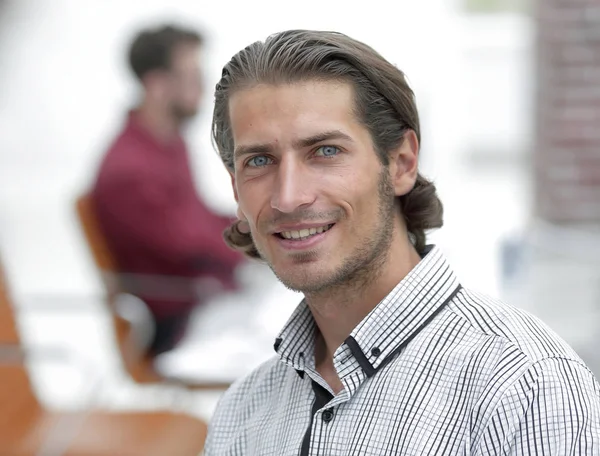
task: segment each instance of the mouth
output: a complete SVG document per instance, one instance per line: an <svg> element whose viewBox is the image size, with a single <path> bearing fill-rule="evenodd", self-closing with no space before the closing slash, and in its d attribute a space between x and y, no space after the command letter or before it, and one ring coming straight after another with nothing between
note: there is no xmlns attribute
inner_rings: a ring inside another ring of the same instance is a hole
<svg viewBox="0 0 600 456"><path fill-rule="evenodd" d="M282 231L274 235L278 237L290 241L303 241L311 238L318 235L326 232L332 228L335 224L331 224L325 225L318 227L307 228L299 230Z"/></svg>

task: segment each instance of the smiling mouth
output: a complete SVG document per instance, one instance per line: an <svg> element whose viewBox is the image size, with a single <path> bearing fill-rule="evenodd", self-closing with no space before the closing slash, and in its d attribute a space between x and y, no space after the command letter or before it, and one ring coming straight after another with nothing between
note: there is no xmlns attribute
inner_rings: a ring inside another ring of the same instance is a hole
<svg viewBox="0 0 600 456"><path fill-rule="evenodd" d="M300 241L305 240L318 234L322 234L332 228L334 224L330 224L319 227L316 227L299 230L288 231L284 231L276 234L276 236L286 240Z"/></svg>

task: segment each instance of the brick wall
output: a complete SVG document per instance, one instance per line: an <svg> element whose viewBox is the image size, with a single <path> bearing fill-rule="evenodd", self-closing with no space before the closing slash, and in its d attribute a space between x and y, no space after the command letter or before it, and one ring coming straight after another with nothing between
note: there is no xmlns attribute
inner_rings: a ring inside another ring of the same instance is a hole
<svg viewBox="0 0 600 456"><path fill-rule="evenodd" d="M537 0L536 19L538 26L536 78L537 82L536 117L537 128L534 143L534 154L536 215L547 221L560 224L587 224L600 225L600 0Z"/></svg>

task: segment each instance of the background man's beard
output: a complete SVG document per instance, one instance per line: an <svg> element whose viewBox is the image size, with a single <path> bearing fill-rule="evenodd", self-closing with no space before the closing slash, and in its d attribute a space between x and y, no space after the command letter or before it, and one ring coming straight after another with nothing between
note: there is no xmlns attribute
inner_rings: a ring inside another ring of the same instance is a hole
<svg viewBox="0 0 600 456"><path fill-rule="evenodd" d="M197 115L199 109L186 109L182 107L177 105L172 105L171 112L177 123L180 124L192 119Z"/></svg>

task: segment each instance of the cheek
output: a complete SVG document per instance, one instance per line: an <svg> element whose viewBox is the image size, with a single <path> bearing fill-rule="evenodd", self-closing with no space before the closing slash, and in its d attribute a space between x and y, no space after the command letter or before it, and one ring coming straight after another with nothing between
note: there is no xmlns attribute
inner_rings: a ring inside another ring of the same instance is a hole
<svg viewBox="0 0 600 456"><path fill-rule="evenodd" d="M237 217L241 220L251 222L253 217L252 216L252 208L247 205L245 201L241 198L240 198L238 202L237 213Z"/></svg>
<svg viewBox="0 0 600 456"><path fill-rule="evenodd" d="M247 218L245 214L239 204L238 204L236 212L236 215L238 219L243 221L247 221Z"/></svg>
<svg viewBox="0 0 600 456"><path fill-rule="evenodd" d="M263 211L268 210L271 206L271 201L274 188L273 173L265 173L261 175L253 176L248 176L242 171L239 170L235 172L235 189L238 200L238 205L248 219L260 219Z"/></svg>
<svg viewBox="0 0 600 456"><path fill-rule="evenodd" d="M258 217L263 203L261 197L261 193L257 191L250 186L242 184L237 187L238 203L237 214L240 219L248 222L252 227L256 226Z"/></svg>
<svg viewBox="0 0 600 456"><path fill-rule="evenodd" d="M200 96L200 92L199 87L194 86L189 84L187 85L183 84L174 88L174 96L179 102L187 104L195 103Z"/></svg>
<svg viewBox="0 0 600 456"><path fill-rule="evenodd" d="M344 198L350 209L350 217L361 221L356 224L352 224L357 229L359 229L376 224L378 217L380 204L378 182L370 179L368 181L361 176L356 176L356 178L350 181L351 184L345 186Z"/></svg>
<svg viewBox="0 0 600 456"><path fill-rule="evenodd" d="M193 90L190 90L186 91L184 98L185 103L189 105L193 105L197 104L200 98L200 91L192 89Z"/></svg>

